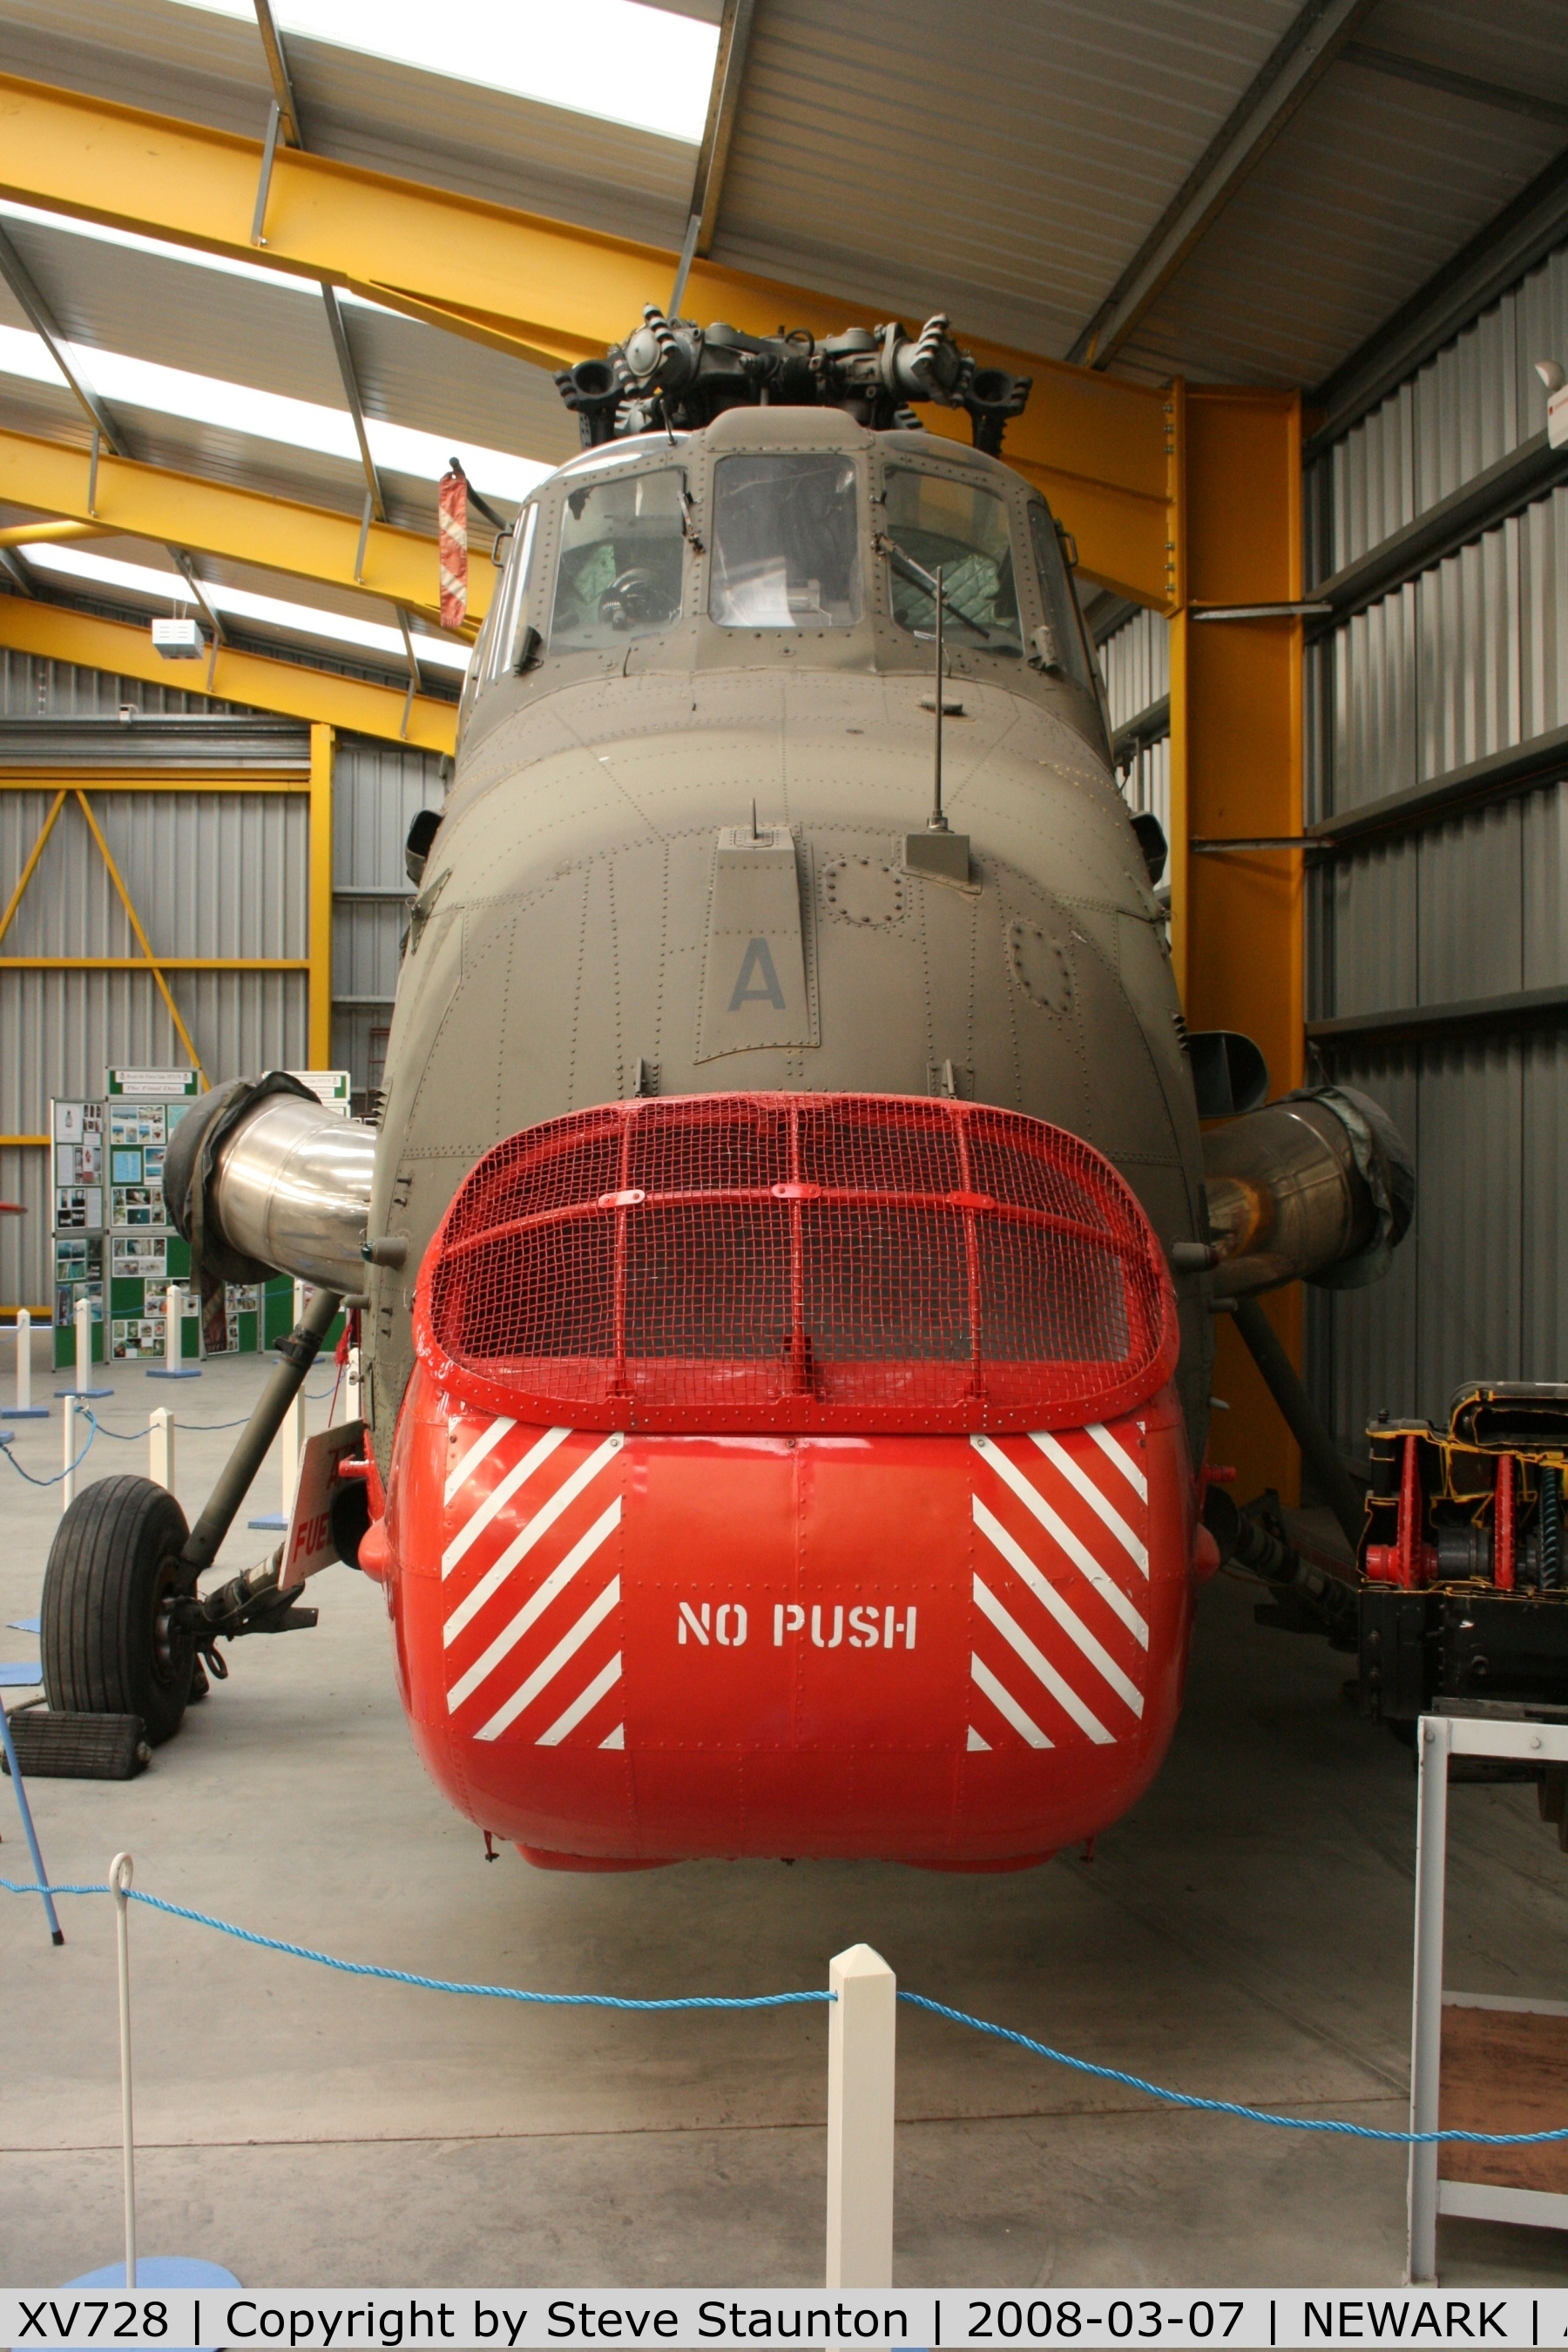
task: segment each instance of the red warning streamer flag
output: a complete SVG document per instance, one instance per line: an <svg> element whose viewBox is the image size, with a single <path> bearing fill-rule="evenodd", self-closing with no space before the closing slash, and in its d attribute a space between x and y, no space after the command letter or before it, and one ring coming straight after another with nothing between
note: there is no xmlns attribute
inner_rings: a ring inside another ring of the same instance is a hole
<svg viewBox="0 0 1568 2352"><path fill-rule="evenodd" d="M438 514L439 616L442 626L458 631L466 620L468 598L468 484L462 474L450 470L441 478L438 487Z"/></svg>

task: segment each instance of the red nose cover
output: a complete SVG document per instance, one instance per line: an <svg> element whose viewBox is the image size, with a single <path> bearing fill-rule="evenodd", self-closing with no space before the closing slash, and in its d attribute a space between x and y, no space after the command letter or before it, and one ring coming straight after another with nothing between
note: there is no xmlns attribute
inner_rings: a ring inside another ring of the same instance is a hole
<svg viewBox="0 0 1568 2352"><path fill-rule="evenodd" d="M878 1857L983 1870L1038 1859L1109 1824L1149 1783L1177 1718L1191 1622L1194 1484L1168 1372L1174 1345L1168 1282L1146 1221L1108 1165L1074 1139L1003 1112L862 1097L712 1097L701 1105L624 1106L532 1131L479 1163L425 1261L416 1318L420 1360L399 1420L387 1505L388 1581L404 1698L425 1763L459 1811L539 1857L597 1865L715 1854ZM720 1191L750 1217L752 1286ZM658 1244L627 1228L651 1201L664 1217ZM541 1298L538 1286L576 1275L577 1291ZM518 1170L549 1171L544 1205ZM565 1257L548 1235L578 1227Z"/></svg>
<svg viewBox="0 0 1568 2352"><path fill-rule="evenodd" d="M404 1698L425 1763L453 1802L482 1828L552 1854L626 1860L739 1854L872 1856L975 1867L1037 1857L1103 1828L1136 1799L1162 1761L1178 1714L1192 1608L1190 1471L1181 1421L1169 1390L1134 1416L1078 1431L994 1437L647 1436L527 1424L453 1409L419 1370L399 1423L389 1507L391 1598Z"/></svg>

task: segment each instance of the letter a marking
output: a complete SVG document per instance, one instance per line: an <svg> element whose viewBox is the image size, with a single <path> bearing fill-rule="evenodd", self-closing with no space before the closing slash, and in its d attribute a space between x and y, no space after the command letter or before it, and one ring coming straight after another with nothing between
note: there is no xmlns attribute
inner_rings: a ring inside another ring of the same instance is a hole
<svg viewBox="0 0 1568 2352"><path fill-rule="evenodd" d="M774 1010L785 1011L785 1000L766 939L753 936L749 941L729 1007L732 1013L750 1002L768 1002ZM762 984L752 985L753 974Z"/></svg>

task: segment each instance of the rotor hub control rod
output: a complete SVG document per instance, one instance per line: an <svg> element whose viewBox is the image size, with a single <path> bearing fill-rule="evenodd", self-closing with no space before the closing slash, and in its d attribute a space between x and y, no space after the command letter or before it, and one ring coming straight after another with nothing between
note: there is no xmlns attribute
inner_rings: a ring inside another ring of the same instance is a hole
<svg viewBox="0 0 1568 2352"><path fill-rule="evenodd" d="M211 1565L319 1351L323 1338L341 1308L341 1295L324 1288L316 1290L300 1324L278 1347L281 1358L182 1549L181 1561L194 1578Z"/></svg>

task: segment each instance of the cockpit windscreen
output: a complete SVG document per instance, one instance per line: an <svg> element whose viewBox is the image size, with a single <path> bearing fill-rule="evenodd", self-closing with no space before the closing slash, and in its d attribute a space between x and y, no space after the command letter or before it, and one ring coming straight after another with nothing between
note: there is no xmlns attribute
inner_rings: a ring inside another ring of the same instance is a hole
<svg viewBox="0 0 1568 2352"><path fill-rule="evenodd" d="M944 633L955 646L973 646L1005 655L1021 655L1022 636L1006 509L1000 497L968 482L901 467L889 469L886 490L886 528L897 551L890 562L892 613L900 626L925 635L933 631L935 591L921 575L942 572Z"/></svg>
<svg viewBox="0 0 1568 2352"><path fill-rule="evenodd" d="M814 629L853 625L861 613L855 465L837 453L729 455L715 468L713 548L710 611L714 622L736 627Z"/></svg>
<svg viewBox="0 0 1568 2352"><path fill-rule="evenodd" d="M568 487L562 520L562 540L550 639L552 653L607 648L673 625L680 617L684 543L683 475L678 467Z"/></svg>

